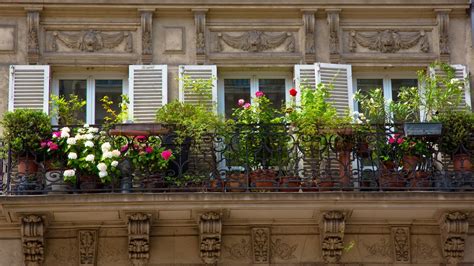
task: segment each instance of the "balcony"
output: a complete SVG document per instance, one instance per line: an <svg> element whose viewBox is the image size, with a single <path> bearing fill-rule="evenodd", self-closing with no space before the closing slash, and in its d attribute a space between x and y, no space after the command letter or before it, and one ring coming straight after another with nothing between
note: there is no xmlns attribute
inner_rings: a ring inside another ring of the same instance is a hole
<svg viewBox="0 0 474 266"><path fill-rule="evenodd" d="M305 134L287 124L249 125L235 125L231 131L208 132L196 139L179 137L171 127L157 124L124 124L105 131L97 127L98 133L89 139L96 144L91 149L103 150L103 143L110 143L108 150L121 150L115 159L119 165L108 166L108 175L104 178L95 167L71 165L70 147L81 143L65 144L66 138L74 138L80 131L86 135L88 128L68 127L67 137L63 136L64 146L51 149L45 146L44 152L30 151L19 154L8 151L4 163L3 194L10 195L60 194L79 193L162 193L179 192L194 193L198 192L215 193L322 193L334 191L349 192L406 191L464 192L474 190L474 179L470 160L472 151L460 146L450 154L440 152L441 136L423 136L406 138L402 125L382 126L373 125L370 129L355 130L356 126L339 129L317 129L315 134ZM75 160L86 163L86 154L82 151ZM422 144L422 152L405 148ZM104 160L105 152L100 159L97 155L92 165L98 165L100 160ZM169 159L160 158L163 151L170 151ZM61 142L61 137L59 133L52 141ZM403 148L403 142L411 142Z"/></svg>

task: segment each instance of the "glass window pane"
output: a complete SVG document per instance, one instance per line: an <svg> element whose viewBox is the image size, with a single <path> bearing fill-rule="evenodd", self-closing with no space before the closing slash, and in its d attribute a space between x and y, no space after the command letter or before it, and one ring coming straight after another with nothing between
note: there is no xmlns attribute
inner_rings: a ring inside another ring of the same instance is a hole
<svg viewBox="0 0 474 266"><path fill-rule="evenodd" d="M86 100L87 96L87 81L85 80L59 80L59 96L64 96L65 100L70 100L72 94L73 95L77 95L79 100ZM75 116L79 121L84 122L86 121L86 106L84 106ZM62 120L57 123L63 124Z"/></svg>
<svg viewBox="0 0 474 266"><path fill-rule="evenodd" d="M393 79L391 80L392 90L392 100L395 102L399 101L398 100L398 95L400 91L401 88L414 87L418 87L418 84L417 79Z"/></svg>
<svg viewBox="0 0 474 266"><path fill-rule="evenodd" d="M285 92L286 86L285 79L259 79L259 91L262 91L270 100L275 108L280 109L285 102Z"/></svg>
<svg viewBox="0 0 474 266"><path fill-rule="evenodd" d="M246 102L250 102L250 79L224 79L224 94L225 100L224 104L225 108L225 114L226 118L231 118L234 109L238 107L238 100L243 98Z"/></svg>
<svg viewBox="0 0 474 266"><path fill-rule="evenodd" d="M105 111L100 100L105 96L109 96L109 100L113 101L113 108L117 114L120 112L119 104L121 103L121 99L123 83L122 80L96 80L95 83L95 124L102 124L106 115Z"/></svg>

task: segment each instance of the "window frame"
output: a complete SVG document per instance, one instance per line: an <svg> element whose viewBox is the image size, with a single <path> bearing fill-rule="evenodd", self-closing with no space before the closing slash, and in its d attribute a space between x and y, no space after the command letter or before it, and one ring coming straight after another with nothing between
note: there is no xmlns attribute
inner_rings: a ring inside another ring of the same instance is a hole
<svg viewBox="0 0 474 266"><path fill-rule="evenodd" d="M113 72L102 72L104 73L92 74L94 75L83 73L63 73L55 74L53 79L52 86L51 94L55 95L59 95L59 80L86 80L86 119L85 123L90 124L95 124L95 80L122 80L122 94L129 95L128 80L128 76L125 74Z"/></svg>

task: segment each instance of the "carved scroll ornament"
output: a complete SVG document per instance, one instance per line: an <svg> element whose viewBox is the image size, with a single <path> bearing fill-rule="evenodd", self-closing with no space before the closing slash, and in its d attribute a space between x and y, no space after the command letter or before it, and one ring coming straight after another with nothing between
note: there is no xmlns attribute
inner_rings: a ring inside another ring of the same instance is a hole
<svg viewBox="0 0 474 266"><path fill-rule="evenodd" d="M97 240L97 231L93 230L80 230L79 233L79 264L80 266L84 266L95 265L96 260Z"/></svg>
<svg viewBox="0 0 474 266"><path fill-rule="evenodd" d="M102 32L97 30L88 30L75 33L61 32L57 31L53 33L53 40L52 47L55 52L58 48L57 39L66 46L66 47L86 52L95 52L99 51L103 49L111 49L119 46L122 42L126 41L125 52L133 52L133 43L132 34L129 32L107 33Z"/></svg>
<svg viewBox="0 0 474 266"><path fill-rule="evenodd" d="M428 38L424 30L413 33L404 33L394 30L380 30L375 33L362 33L354 30L350 32L349 41L349 48L351 52L356 52L357 45L359 45L366 48L384 53L394 53L404 49L408 49L420 44L420 51L427 53L431 50L430 49Z"/></svg>
<svg viewBox="0 0 474 266"><path fill-rule="evenodd" d="M456 264L463 261L467 236L469 225L468 218L468 214L463 212L455 211L456 212L451 212L444 215L444 218L441 223L441 227L442 247L444 256L446 260L449 264Z"/></svg>
<svg viewBox="0 0 474 266"><path fill-rule="evenodd" d="M26 266L35 265L41 265L44 260L44 226L43 217L36 215L28 215L21 218L21 222L22 244L23 248L24 260Z"/></svg>
<svg viewBox="0 0 474 266"><path fill-rule="evenodd" d="M253 228L252 231L252 236L253 258L253 262L256 264L266 264L270 263L270 229L268 228Z"/></svg>
<svg viewBox="0 0 474 266"><path fill-rule="evenodd" d="M129 216L128 219L128 225L129 247L129 258L134 266L139 266L144 265L148 262L149 256L150 246L149 248L150 242L149 238L150 232L150 215L142 213L136 213Z"/></svg>
<svg viewBox="0 0 474 266"><path fill-rule="evenodd" d="M321 230L321 240L322 254L323 260L327 263L338 263L341 258L344 246L344 236L346 215L344 212L338 211L330 211L324 213L320 230Z"/></svg>
<svg viewBox="0 0 474 266"><path fill-rule="evenodd" d="M396 227L392 228L392 236L393 250L394 258L395 262L402 263L409 263L411 258L410 253L410 236L409 227Z"/></svg>
<svg viewBox="0 0 474 266"><path fill-rule="evenodd" d="M203 214L199 218L200 244L200 254L202 261L206 264L213 264L217 263L221 255L221 243L222 225L221 214L216 212L211 211Z"/></svg>
<svg viewBox="0 0 474 266"><path fill-rule="evenodd" d="M231 47L237 49L250 52L260 52L276 48L282 45L286 42L285 50L289 52L295 52L295 39L292 33L286 32L278 34L274 34L266 33L261 31L253 30L242 34L237 36L233 36L228 34L222 33L218 33L219 40L218 47L218 51L222 51L221 41Z"/></svg>

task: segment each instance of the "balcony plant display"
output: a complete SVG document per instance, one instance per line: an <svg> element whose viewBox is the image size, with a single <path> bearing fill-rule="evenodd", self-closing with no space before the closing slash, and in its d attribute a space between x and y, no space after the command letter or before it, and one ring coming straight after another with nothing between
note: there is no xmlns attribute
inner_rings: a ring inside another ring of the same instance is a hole
<svg viewBox="0 0 474 266"><path fill-rule="evenodd" d="M443 125L443 133L440 140L440 151L445 154L451 157L453 161L455 171L463 171L468 172L472 170L471 157L471 153L474 148L470 138L474 131L474 114L468 110L464 110L462 111L452 111L444 112L439 115L439 120Z"/></svg>
<svg viewBox="0 0 474 266"><path fill-rule="evenodd" d="M54 118L58 125L80 125L84 123L79 117L79 114L86 104L86 101L79 99L79 96L74 94L70 94L67 99L65 96L51 95L51 102L50 100L51 108L51 116Z"/></svg>
<svg viewBox="0 0 474 266"><path fill-rule="evenodd" d="M3 128L3 134L6 144L6 149L11 151L14 158L18 158L18 173L24 175L30 176L35 174L38 170L38 156L41 151L40 143L44 139L48 137L51 131L50 117L41 111L26 109L17 109L14 111L5 113L1 124Z"/></svg>

